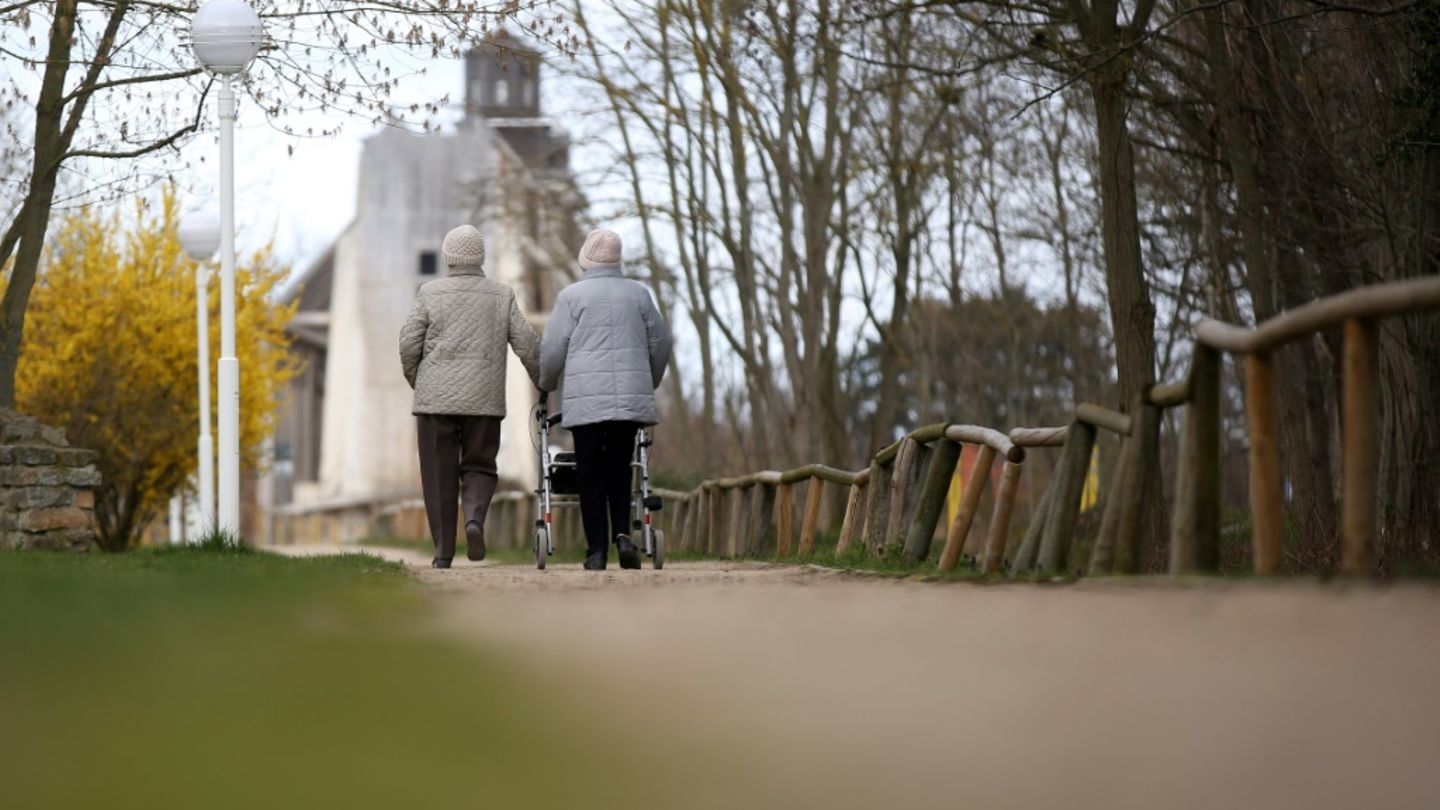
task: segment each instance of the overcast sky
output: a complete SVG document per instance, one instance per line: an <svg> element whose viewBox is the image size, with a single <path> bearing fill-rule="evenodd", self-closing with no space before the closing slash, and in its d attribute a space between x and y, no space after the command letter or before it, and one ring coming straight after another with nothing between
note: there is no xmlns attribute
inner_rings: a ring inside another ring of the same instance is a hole
<svg viewBox="0 0 1440 810"><path fill-rule="evenodd" d="M340 135L321 138L293 137L273 129L259 110L241 94L236 141L236 219L241 247L254 247L273 237L278 255L300 271L338 236L354 214L359 155L364 139L378 131L374 125L357 119L345 120ZM186 146L175 165L191 164L176 176L186 193L187 204L215 204L219 184L218 137L212 129ZM408 78L402 86L403 96L434 100L448 93L453 100L461 97L463 66L458 60L435 60L427 76ZM455 120L460 111L451 110L445 118Z"/></svg>

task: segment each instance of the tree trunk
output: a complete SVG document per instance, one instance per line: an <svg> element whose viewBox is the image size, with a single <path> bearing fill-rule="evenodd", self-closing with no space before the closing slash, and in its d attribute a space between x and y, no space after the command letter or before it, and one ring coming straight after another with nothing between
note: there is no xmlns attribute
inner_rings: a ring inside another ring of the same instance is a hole
<svg viewBox="0 0 1440 810"><path fill-rule="evenodd" d="M14 244L14 261L0 308L0 407L13 408L15 401L15 377L22 346L25 314L38 270L61 162L66 146L62 135L65 81L70 65L71 44L76 18L76 0L60 0L55 5L45 69L35 109L34 147L29 189L7 236L6 254Z"/></svg>
<svg viewBox="0 0 1440 810"><path fill-rule="evenodd" d="M1133 149L1127 125L1127 96L1122 80L1102 79L1092 85L1092 94L1096 108L1102 202L1102 224L1107 290L1111 316L1118 376L1117 404L1125 409L1154 382L1155 343L1154 334L1155 311L1144 275L1140 245Z"/></svg>
<svg viewBox="0 0 1440 810"><path fill-rule="evenodd" d="M1153 385L1156 350L1154 332L1155 310L1144 274L1140 240L1133 148L1127 125L1127 97L1123 75L1118 77L1102 75L1092 85L1097 124L1102 201L1102 229L1105 258L1106 283L1114 339L1118 381L1118 407L1129 410ZM1144 534L1145 545L1155 550L1166 542L1164 520L1158 502L1161 491L1159 476L1146 476L1143 500L1151 506ZM1139 469L1159 470L1158 419L1147 425L1156 435L1144 440L1145 457L1135 459Z"/></svg>

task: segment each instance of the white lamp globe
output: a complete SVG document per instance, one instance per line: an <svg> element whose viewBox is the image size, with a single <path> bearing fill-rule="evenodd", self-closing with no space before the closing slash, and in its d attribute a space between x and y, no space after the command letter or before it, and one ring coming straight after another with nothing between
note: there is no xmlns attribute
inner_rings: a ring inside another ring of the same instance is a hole
<svg viewBox="0 0 1440 810"><path fill-rule="evenodd" d="M208 209L186 212L179 221L177 230L179 239L182 247L190 258L197 261L204 261L213 256L220 246L221 238L221 226L218 214Z"/></svg>
<svg viewBox="0 0 1440 810"><path fill-rule="evenodd" d="M241 0L210 0L198 10L192 21L192 43L196 56L205 68L216 74L239 74L258 53L263 43L263 29L260 18L250 6Z"/></svg>

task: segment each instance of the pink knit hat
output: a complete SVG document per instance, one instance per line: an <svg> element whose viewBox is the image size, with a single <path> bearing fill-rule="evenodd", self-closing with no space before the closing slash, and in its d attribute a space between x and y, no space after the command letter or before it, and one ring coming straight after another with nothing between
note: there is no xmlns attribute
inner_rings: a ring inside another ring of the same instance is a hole
<svg viewBox="0 0 1440 810"><path fill-rule="evenodd" d="M619 266L621 262L622 244L620 236L613 231L597 228L589 233L579 253L578 260L580 267L585 270L603 266Z"/></svg>

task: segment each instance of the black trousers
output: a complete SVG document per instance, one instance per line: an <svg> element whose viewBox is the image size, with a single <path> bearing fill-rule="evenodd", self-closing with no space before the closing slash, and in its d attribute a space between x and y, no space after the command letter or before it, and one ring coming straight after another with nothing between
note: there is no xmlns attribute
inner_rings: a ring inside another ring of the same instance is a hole
<svg viewBox="0 0 1440 810"><path fill-rule="evenodd" d="M608 553L609 545L617 534L630 534L630 501L632 490L632 462L635 440L640 424L615 421L572 427L576 455L578 487L582 520L587 542L587 553Z"/></svg>
<svg viewBox="0 0 1440 810"><path fill-rule="evenodd" d="M458 511L462 495L465 522L476 521L483 527L497 484L496 457L499 449L501 421L500 417L434 415L417 415L417 432L422 488L428 523L438 558L449 560L454 557L458 524Z"/></svg>

